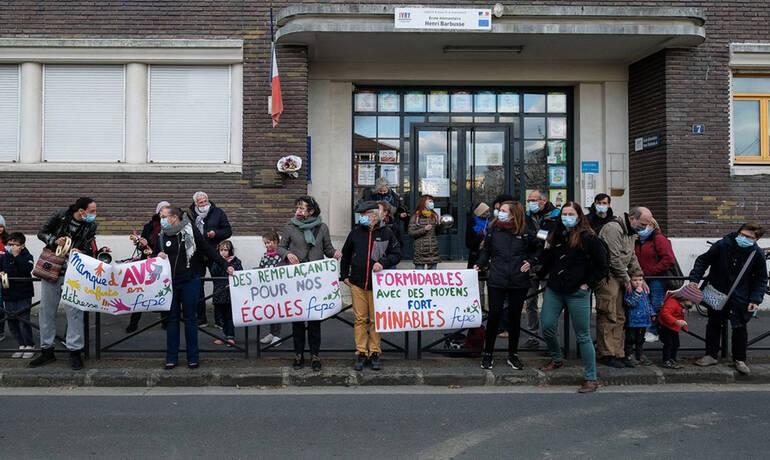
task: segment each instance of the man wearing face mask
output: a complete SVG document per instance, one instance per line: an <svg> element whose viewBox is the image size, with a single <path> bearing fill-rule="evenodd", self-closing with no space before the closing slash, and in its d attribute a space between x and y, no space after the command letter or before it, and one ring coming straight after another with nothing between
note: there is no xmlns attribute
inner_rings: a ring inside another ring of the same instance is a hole
<svg viewBox="0 0 770 460"><path fill-rule="evenodd" d="M589 209L588 219L591 227L597 235L598 235L602 227L610 221L615 219L611 206L610 208L611 200L610 196L604 193L600 193L595 196L593 204Z"/></svg>
<svg viewBox="0 0 770 460"><path fill-rule="evenodd" d="M81 252L94 258L98 252L109 252L109 248L97 249L95 238L97 227L95 221L97 209L96 202L89 197L81 197L67 209L55 212L45 223L37 235L49 250L56 251L57 247L66 246L66 239L71 238L70 253ZM56 360L54 353L54 342L56 334L56 316L60 301L66 268L66 262L56 282L41 281L41 296L39 310L39 321L41 354L29 363L29 367L38 367ZM67 321L66 336L66 346L70 353L70 363L73 370L83 369L81 353L84 346L84 332L83 311L68 305L64 305Z"/></svg>
<svg viewBox="0 0 770 460"><path fill-rule="evenodd" d="M355 342L356 346L356 360L354 366L355 371L361 371L368 359L373 370L381 370L381 360L380 335L376 330L374 318L374 304L372 288L372 273L395 267L401 260L400 247L393 232L386 226L379 226L380 212L376 201L365 201L358 204L356 211L360 216L357 224L349 234L344 244L340 261L340 279L350 287L353 301Z"/></svg>
<svg viewBox="0 0 770 460"><path fill-rule="evenodd" d="M202 191L197 191L193 197L193 203L189 206L188 217L195 226L204 237L205 242L215 250L220 242L232 237L232 229L225 212L210 201L208 195ZM201 286L197 315L199 325L203 325L207 323L206 307L204 297L203 282ZM207 267L208 268L214 263L204 255L204 262L201 266L202 273L200 273L201 278L205 276Z"/></svg>
<svg viewBox="0 0 770 460"><path fill-rule="evenodd" d="M606 243L609 253L609 276L599 284L595 290L597 319L597 347L598 361L605 365L618 368L625 367L634 367L634 363L625 356L624 345L624 333L625 313L623 305L623 294L632 292L630 273L642 271L635 253L635 244L637 233L646 231L652 216L650 210L644 207L632 207L623 219L616 219L603 226L598 237ZM650 293L646 282L643 287L645 292Z"/></svg>
<svg viewBox="0 0 770 460"><path fill-rule="evenodd" d="M560 211L548 200L548 196L544 190L538 189L530 192L527 201L527 233L534 237L542 230L548 232L557 225L560 219ZM538 292L545 287L546 282L533 278L531 281L531 287L527 294L528 298L526 305L527 319L527 330L534 334L538 334L540 329L540 324L538 310L538 301L539 297ZM530 336L523 346L530 349L539 347L539 341L534 336ZM541 249L544 247L544 242L538 239ZM531 271L535 273L539 267L537 267Z"/></svg>

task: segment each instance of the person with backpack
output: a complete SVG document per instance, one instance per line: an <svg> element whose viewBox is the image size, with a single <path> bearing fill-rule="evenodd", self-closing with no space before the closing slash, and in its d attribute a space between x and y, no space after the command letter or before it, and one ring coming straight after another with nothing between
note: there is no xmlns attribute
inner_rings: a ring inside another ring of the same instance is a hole
<svg viewBox="0 0 770 460"><path fill-rule="evenodd" d="M764 252L757 242L764 235L764 230L757 222L749 222L742 225L737 232L731 233L712 245L708 251L697 258L689 275L690 285L696 287L709 269L709 273L706 279L708 285L703 291L705 299L704 303L709 304L710 290L714 289L727 296L726 302L721 309L708 308L708 320L706 332L706 354L694 363L700 366L709 366L717 364L723 322L729 319L732 332L732 356L736 370L745 375L750 374L750 368L746 365L748 336L747 325L763 300L768 284L768 270Z"/></svg>
<svg viewBox="0 0 770 460"><path fill-rule="evenodd" d="M294 215L285 226L282 232L277 254L291 264L296 264L331 258L340 259L342 253L333 247L328 227L322 220L320 216L321 210L316 200L311 196L304 195L299 197L295 200L295 210ZM295 358L293 364L293 369L301 369L304 365L304 353L306 332L311 354L311 369L320 373L322 366L319 354L321 341L321 321L294 321L292 325L292 329Z"/></svg>
<svg viewBox="0 0 770 460"><path fill-rule="evenodd" d="M538 272L540 278L548 278L543 300L542 313L543 336L547 344L551 361L539 369L547 373L565 366L558 336L558 323L562 310L567 309L584 364L584 382L579 389L579 393L587 393L596 391L598 387L596 368L595 352L591 335L591 290L601 284L608 270L607 254L604 246L591 229L590 225L579 204L573 202L569 202L562 207L560 221L549 233L542 259L542 266Z"/></svg>
<svg viewBox="0 0 770 460"><path fill-rule="evenodd" d="M502 314L504 300L508 298L508 320L510 328L508 342L508 365L518 371L524 367L518 356L518 345L520 330L521 313L525 297L529 287L529 270L537 262L540 251L540 246L537 240L526 233L525 215L521 203L506 201L500 207L498 216L489 227L489 234L474 269L479 271L481 267L489 267L487 286L489 302L489 315L487 321L485 344L481 365L482 369L492 369L494 362L493 356L499 321Z"/></svg>
<svg viewBox="0 0 770 460"><path fill-rule="evenodd" d="M671 242L661 231L657 222L654 218L650 216L650 225L638 233L638 238L635 243L635 253L645 277L670 276L680 273ZM645 341L658 341L658 324L657 317L665 299L666 292L670 290L677 290L683 283L679 281L668 281L652 279L648 283L654 315L651 325L645 335Z"/></svg>
<svg viewBox="0 0 770 460"><path fill-rule="evenodd" d="M624 334L625 314L623 304L624 293L632 293L632 289L630 273L641 271L635 252L635 240L639 232L645 230L650 224L651 212L645 207L634 207L620 219L616 219L605 224L598 236L606 245L608 252L609 274L596 289L597 337L597 351L600 357L598 361L607 366L619 368L626 367L634 367L634 363L626 357L624 347ZM643 291L649 294L649 287L643 282Z"/></svg>

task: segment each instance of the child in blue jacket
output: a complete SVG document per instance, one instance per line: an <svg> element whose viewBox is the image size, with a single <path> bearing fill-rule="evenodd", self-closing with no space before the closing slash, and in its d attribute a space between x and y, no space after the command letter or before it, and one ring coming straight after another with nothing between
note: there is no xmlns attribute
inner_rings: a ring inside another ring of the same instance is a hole
<svg viewBox="0 0 770 460"><path fill-rule="evenodd" d="M11 233L6 244L6 251L0 259L0 272L5 273L10 279L7 288L2 288L2 297L4 301L5 310L14 317L9 317L7 321L9 329L16 339L19 346L19 351L13 354L11 358L32 358L34 345L32 330L29 322L31 303L34 291L31 275L34 266L33 257L25 247L26 239L22 233Z"/></svg>
<svg viewBox="0 0 770 460"><path fill-rule="evenodd" d="M644 284L644 278L643 273L637 272L632 274L631 278L632 292L624 295L624 306L626 310L625 339L625 354L629 361L633 362L635 358L638 363L647 366L653 363L643 353L643 346L645 342L645 335L647 328L651 326L654 314L649 294L645 293L643 288Z"/></svg>

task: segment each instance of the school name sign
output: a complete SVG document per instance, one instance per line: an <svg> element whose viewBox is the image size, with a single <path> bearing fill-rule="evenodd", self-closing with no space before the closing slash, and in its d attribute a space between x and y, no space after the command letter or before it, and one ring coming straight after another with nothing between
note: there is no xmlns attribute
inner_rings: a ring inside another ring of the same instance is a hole
<svg viewBox="0 0 770 460"><path fill-rule="evenodd" d="M91 311L119 315L137 312L160 311L169 311L172 300L171 268L167 259L151 258L145 260L123 264L108 264L83 254L77 252L72 254L69 260L62 289L61 302L84 311Z"/></svg>
<svg viewBox="0 0 770 460"><path fill-rule="evenodd" d="M325 259L313 262L270 268L238 271L231 276L229 285L234 325L240 327L276 323L321 320L337 314L341 310L342 302L339 290L339 267L336 259Z"/></svg>
<svg viewBox="0 0 770 460"><path fill-rule="evenodd" d="M481 326L482 314L479 298L478 277L476 270L388 270L373 273L373 289L376 331L381 332L389 332L446 329L473 328Z"/></svg>

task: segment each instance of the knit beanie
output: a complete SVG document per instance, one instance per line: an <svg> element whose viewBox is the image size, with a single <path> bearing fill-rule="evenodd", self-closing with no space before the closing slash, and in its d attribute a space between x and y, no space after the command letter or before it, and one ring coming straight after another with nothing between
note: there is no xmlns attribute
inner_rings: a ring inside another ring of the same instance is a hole
<svg viewBox="0 0 770 460"><path fill-rule="evenodd" d="M160 201L156 206L156 214L159 214L161 209L164 207L166 207L170 206L170 203L167 201Z"/></svg>
<svg viewBox="0 0 770 460"><path fill-rule="evenodd" d="M693 287L688 283L679 289L680 290L674 291L686 299L696 304L702 303L704 297L701 291L697 287Z"/></svg>

